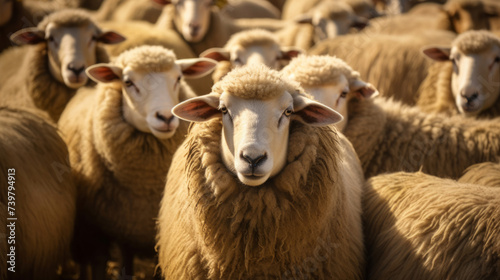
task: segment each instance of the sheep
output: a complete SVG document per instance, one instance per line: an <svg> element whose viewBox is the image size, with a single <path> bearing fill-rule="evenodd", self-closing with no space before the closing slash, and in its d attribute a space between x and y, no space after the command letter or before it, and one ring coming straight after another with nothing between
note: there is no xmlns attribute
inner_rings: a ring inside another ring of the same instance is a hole
<svg viewBox="0 0 500 280"><path fill-rule="evenodd" d="M144 45L158 45L173 50L179 60L180 59L193 58L197 56L191 49L187 43L173 30L166 29L159 32L152 24L145 22L119 22L113 21L100 23L102 27L111 30L115 30L122 34L128 38L125 42L118 44L105 46L106 51L111 57L115 57L127 50ZM197 79L191 79L186 81L188 84L197 95L202 95L210 92L213 82L212 78L208 75Z"/></svg>
<svg viewBox="0 0 500 280"><path fill-rule="evenodd" d="M35 28L30 28L21 30L12 35L11 39L18 44L28 44L32 45L19 59L18 64L22 64L16 72L10 77L3 76L0 91L0 105L31 108L35 107L47 112L52 120L57 121L65 106L75 93L76 89L86 84L88 79L84 72L84 68L98 62L107 62L108 58L104 50L99 46L98 42L108 44L118 43L126 39L119 34L111 31L103 32L91 19L88 13L81 10L72 10L68 9L50 14Z"/></svg>
<svg viewBox="0 0 500 280"><path fill-rule="evenodd" d="M386 172L406 171L411 172L418 171L421 167L423 172L440 177L458 178L467 167L477 163L489 161L497 162L500 158L500 127L497 119L489 120L469 120L459 116L450 117L443 115L427 114L414 107L409 107L397 102L380 98L372 99L350 99L348 106L348 122L344 130L345 135L352 143L362 163L366 178L367 177Z"/></svg>
<svg viewBox="0 0 500 280"><path fill-rule="evenodd" d="M416 11L390 17L384 17L375 19L370 21L370 25L365 30L365 32L391 34L400 34L419 33L423 30L435 29L452 31L457 33L461 33L470 30L490 29L489 20L489 16L481 0L448 0L445 5L437 8L429 9L426 8L424 12L420 11L426 5L433 5L430 7L436 7L432 3L420 4L415 7Z"/></svg>
<svg viewBox="0 0 500 280"><path fill-rule="evenodd" d="M87 68L87 74L99 84L97 88L81 88L68 105L59 122L59 127L69 148L71 166L76 180L81 212L79 222L83 229L96 229L100 234L98 238L117 242L123 250L123 262L128 274L132 269L133 254L152 255L155 241L155 223L166 174L170 166L173 153L184 139L187 125L171 114L170 109L177 103L195 95L181 78L195 78L205 75L215 67L216 62L209 59L192 59L176 60L175 53L160 46L142 46L124 52L110 64L97 64ZM86 250L78 255L79 261L85 263L85 254L90 254L95 268L99 267L99 259L92 255L92 250L102 250L92 241L82 249ZM94 275L103 271L93 271Z"/></svg>
<svg viewBox="0 0 500 280"><path fill-rule="evenodd" d="M493 117L500 116L500 59L500 38L488 31L468 31L457 37L449 47L428 47L422 51L431 58L440 62L435 64L429 69L429 73L421 85L417 93L419 97L417 104L423 111L445 113L449 115L461 114L467 117Z"/></svg>
<svg viewBox="0 0 500 280"><path fill-rule="evenodd" d="M327 2L343 2L347 4L354 10L355 14L366 19L370 19L379 15L374 6L372 2L368 0L343 0L339 1L323 0L312 0L308 1L294 0L289 0L284 4L282 15L282 19L287 20L292 20L306 14Z"/></svg>
<svg viewBox="0 0 500 280"><path fill-rule="evenodd" d="M452 180L435 177L420 172L414 173L399 173L380 175L368 180L365 186L365 193L363 199L363 220L365 227L367 253L368 251L367 279L497 279L500 274L500 230L500 188L460 183Z"/></svg>
<svg viewBox="0 0 500 280"><path fill-rule="evenodd" d="M265 18L280 19L281 15L280 11L274 5L269 2L265 0L231 0L222 8L221 13L228 17L236 19L239 18Z"/></svg>
<svg viewBox="0 0 500 280"><path fill-rule="evenodd" d="M342 60L338 58L330 56L311 56L301 55L296 58L291 60L290 64L285 67L282 71L285 76L296 81L316 100L326 105L340 113L343 117L342 121L335 124L335 126L339 131L343 130L348 121L347 108L347 103L353 98L370 98L375 96L379 93L374 86L363 81L360 77L359 73L355 71L346 63Z"/></svg>
<svg viewBox="0 0 500 280"><path fill-rule="evenodd" d="M458 182L476 184L485 186L496 187L500 187L500 163L485 162L487 163L482 163L476 164L467 168L463 175L459 178Z"/></svg>
<svg viewBox="0 0 500 280"><path fill-rule="evenodd" d="M341 120L340 115L326 106L314 101L294 82L283 77L279 72L258 64L236 68L214 86L211 94L190 99L177 105L172 111L178 117L194 122L185 142L174 155L174 163L168 174L158 220L157 249L159 253L159 265L165 279L361 279L363 275L363 249L360 222L358 218L360 187L363 181L362 172L355 154L347 140L328 125Z"/></svg>
<svg viewBox="0 0 500 280"><path fill-rule="evenodd" d="M421 54L421 48L430 44L446 45L453 41L455 34L447 31L429 31L419 34L397 35L376 34L364 33L347 35L321 42L308 51L311 55L334 55L344 60L353 68L360 72L362 78L371 83L377 88L382 96L389 97L409 105L415 105L418 99L417 92L420 85L424 80L432 61Z"/></svg>
<svg viewBox="0 0 500 280"><path fill-rule="evenodd" d="M115 21L122 22L139 20L151 23L155 23L161 15L163 6L152 0L105 0L100 7L95 13L94 18L99 21Z"/></svg>
<svg viewBox="0 0 500 280"><path fill-rule="evenodd" d="M171 4L164 7L162 14L156 23L156 27L161 30L172 29L176 31L184 40L195 54L197 56L207 49L215 47L222 47L229 39L232 34L248 29L257 28L261 28L272 31L278 30L285 27L286 23L280 20L268 19L232 19L225 16L216 8L211 0L203 0L183 1L173 0ZM170 3L169 0L164 2Z"/></svg>
<svg viewBox="0 0 500 280"><path fill-rule="evenodd" d="M249 29L251 30L242 31L232 35L230 39L223 48L211 48L200 54L200 57L206 57L225 63L219 63L212 76L214 83L218 81L226 74L235 67L255 63L261 63L270 67L271 69L280 70L285 63L302 52L302 51L296 48L285 47L281 47L272 32L260 29Z"/></svg>
<svg viewBox="0 0 500 280"><path fill-rule="evenodd" d="M0 268L2 279L58 279L57 271L59 266L69 255L76 210L76 188L70 171L67 148L54 126L40 118L30 111L6 107L0 107L0 176L1 182L0 205L9 207L8 218L18 218L14 220L9 220L5 223L1 232L11 236L10 229L5 226L14 223L15 227L15 239L9 239L7 246L8 250L2 250L2 260L11 250L13 245L15 255L14 272L5 270L13 265L2 261ZM1 209L0 216L7 215L7 209ZM2 243L7 243L7 236L2 236ZM8 199L10 195L14 200Z"/></svg>
<svg viewBox="0 0 500 280"><path fill-rule="evenodd" d="M276 31L278 37L281 44L287 46L295 46L307 50L317 43L328 38L332 38L341 35L349 33L352 27L361 28L367 25L367 21L357 16L349 5L343 2L327 1L322 1L307 13L294 20L300 24L289 24L286 28Z"/></svg>

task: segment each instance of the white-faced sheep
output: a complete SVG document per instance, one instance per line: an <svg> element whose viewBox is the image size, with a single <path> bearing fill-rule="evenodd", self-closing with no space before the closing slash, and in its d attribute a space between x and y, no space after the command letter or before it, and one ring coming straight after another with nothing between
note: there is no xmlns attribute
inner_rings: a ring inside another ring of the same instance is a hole
<svg viewBox="0 0 500 280"><path fill-rule="evenodd" d="M367 181L363 200L363 219L365 227L368 263L367 268L367 279L427 279L431 280L446 279L498 279L500 272L500 188L460 183L452 180L433 177L420 172L416 173L402 173L375 176Z"/></svg>
<svg viewBox="0 0 500 280"><path fill-rule="evenodd" d="M282 45L289 46L295 46L306 50L310 48L315 44L326 39L349 33L352 27L361 28L367 25L367 21L357 16L349 5L343 2L329 1L322 1L307 13L294 20L299 24L289 24L284 28L276 32L278 39Z"/></svg>
<svg viewBox="0 0 500 280"><path fill-rule="evenodd" d="M485 162L487 163L482 163L476 164L468 168L467 169L462 177L460 177L458 181L462 183L468 183L481 185L485 186L496 187L500 187L500 163Z"/></svg>
<svg viewBox="0 0 500 280"><path fill-rule="evenodd" d="M270 19L232 19L220 13L212 0L201 0L183 1L176 0L172 1L164 1L167 3L172 3L164 7L162 14L156 23L156 27L161 30L170 29L175 30L186 42L197 56L209 48L218 47L222 47L229 39L232 34L248 29L257 28L261 28L272 31L278 30L286 26L286 23L280 20Z"/></svg>
<svg viewBox="0 0 500 280"><path fill-rule="evenodd" d="M166 279L312 279L361 279L363 275L363 251L359 210L360 182L364 181L355 153L343 136L330 127L321 127L341 120L340 115L328 107L310 99L299 85L262 65L250 65L235 69L215 85L212 93L186 101L174 107L173 113L183 119L199 122L192 125L186 140L173 157L174 164L169 172L160 211L157 248L159 252L159 264Z"/></svg>
<svg viewBox="0 0 500 280"><path fill-rule="evenodd" d="M218 64L216 69L212 75L214 82L218 81L231 70L239 66L258 63L266 65L272 69L279 70L291 59L301 53L301 50L291 47L281 47L274 35L269 31L258 29L252 29L250 30L242 31L232 35L230 39L223 48L211 48L200 54L200 57L207 57L222 62Z"/></svg>
<svg viewBox="0 0 500 280"><path fill-rule="evenodd" d="M379 15L374 6L373 2L369 0L340 0L336 1L326 0L311 0L307 1L297 0L289 0L284 4L282 15L282 19L287 20L293 20L315 9L319 6L324 5L325 2L343 2L349 5L356 14L357 15L366 19L370 19Z"/></svg>
<svg viewBox="0 0 500 280"><path fill-rule="evenodd" d="M316 100L328 106L343 115L343 120L335 124L339 132L343 130L348 121L347 106L348 102L353 98L369 98L378 94L378 92L372 85L361 80L359 73L355 71L341 59L330 56L311 56L302 55L292 60L282 71L285 76L298 82Z"/></svg>
<svg viewBox="0 0 500 280"><path fill-rule="evenodd" d="M123 41L123 37L115 32L104 32L93 22L88 14L81 10L63 10L49 15L35 28L30 28L21 30L12 35L13 42L32 45L17 63L22 65L11 77L1 77L2 84L0 88L0 105L5 105L19 107L36 107L47 112L52 119L56 122L67 103L75 93L76 89L86 84L88 79L84 71L86 67L98 62L107 62L108 58L106 53L98 43L117 43Z"/></svg>
<svg viewBox="0 0 500 280"><path fill-rule="evenodd" d="M166 175L174 152L184 139L188 124L180 121L171 112L172 107L180 101L195 96L182 78L196 78L206 74L215 67L216 62L209 59L195 59L177 60L173 52L158 46L143 46L122 53L110 64L98 64L87 68L88 75L99 83L98 88L82 88L68 105L59 122L60 129L68 145L70 153L70 160L77 185L81 220L84 226L102 233L100 237L117 242L124 250L123 263L129 273L134 254L146 254L153 255L155 239L155 223ZM92 241L84 251L100 250ZM99 267L98 260L92 255L95 267ZM103 272L95 271L94 275Z"/></svg>
<svg viewBox="0 0 500 280"><path fill-rule="evenodd" d="M452 42L451 47L430 47L423 50L425 54L435 60L441 62L430 67L429 73L419 89L417 105L425 112L437 112L451 115L460 114L470 117L491 117L500 116L500 38L487 31L469 31L460 35Z"/></svg>
<svg viewBox="0 0 500 280"><path fill-rule="evenodd" d="M230 0L226 5L221 8L221 13L231 18L237 19L238 18L264 18L281 19L281 12L274 5L269 2L265 0Z"/></svg>
<svg viewBox="0 0 500 280"><path fill-rule="evenodd" d="M11 246L15 247L13 251L15 258L13 263L1 262L0 267L0 274L9 275L1 279L57 279L58 266L69 256L76 211L76 188L71 173L68 160L68 151L66 145L59 135L56 128L30 112L6 107L0 107L0 175L1 183L0 203L9 207L9 218L18 218L3 224L2 234L7 229L6 237L2 236L2 243L7 243L7 235L16 237L9 239L8 246L9 250L2 250L2 255L11 254ZM15 272L5 269L14 266ZM14 224L16 228L4 226ZM6 210L0 216L7 214Z"/></svg>
<svg viewBox="0 0 500 280"><path fill-rule="evenodd" d="M402 35L393 35L362 33L342 36L321 42L310 50L309 54L322 55L334 55L344 60L353 68L360 72L362 78L371 83L379 90L381 95L399 100L406 104L413 105L417 102L418 97L416 94L420 85L427 75L427 69L433 64L431 60L422 55L421 48L430 44L438 44L449 45L453 40L456 34L446 31L429 31L418 34Z"/></svg>

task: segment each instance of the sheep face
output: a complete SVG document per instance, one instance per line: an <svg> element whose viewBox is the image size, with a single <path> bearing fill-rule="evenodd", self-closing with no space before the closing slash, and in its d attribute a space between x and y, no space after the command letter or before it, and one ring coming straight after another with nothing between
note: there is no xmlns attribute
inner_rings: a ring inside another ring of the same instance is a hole
<svg viewBox="0 0 500 280"><path fill-rule="evenodd" d="M76 89L86 84L88 80L84 70L88 67L96 63L97 42L101 42L111 44L122 42L125 38L119 34L114 32L108 32L102 33L94 24L90 23L80 26L59 26L53 23L48 23L44 31L37 28L29 28L18 31L11 36L11 40L19 44L36 44L44 42L47 44L47 53L49 64L49 70L52 76L58 81L70 88Z"/></svg>
<svg viewBox="0 0 500 280"><path fill-rule="evenodd" d="M170 2L175 5L175 13L174 24L186 41L194 43L199 42L204 38L210 26L211 8L213 4L213 0L175 0Z"/></svg>
<svg viewBox="0 0 500 280"><path fill-rule="evenodd" d="M252 64L262 64L276 70L281 69L285 61L288 61L294 57L298 56L301 52L301 50L290 48L280 48L280 46L276 44L256 44L245 47L239 46L227 49L219 48L211 48L201 54L200 57L205 57L220 61L230 61L234 69L234 67Z"/></svg>
<svg viewBox="0 0 500 280"><path fill-rule="evenodd" d="M9 22L12 16L13 10L13 1L11 0L0 1L0 26L2 26Z"/></svg>
<svg viewBox="0 0 500 280"><path fill-rule="evenodd" d="M305 91L312 95L314 99L328 106L338 112L343 116L343 120L335 124L335 126L338 130L343 131L348 121L348 103L353 98L363 99L364 98L370 98L378 95L378 91L370 84L358 79L349 83L348 79L343 75L340 75L331 83L319 86L304 86Z"/></svg>
<svg viewBox="0 0 500 280"><path fill-rule="evenodd" d="M444 6L445 13L447 13L454 29L459 34L469 30L473 30L490 29L489 20L488 14L486 12L483 3L477 1L477 3L467 3L467 4L456 2L451 1Z"/></svg>
<svg viewBox="0 0 500 280"><path fill-rule="evenodd" d="M367 21L356 16L351 7L344 3L324 1L316 7L309 13L295 20L299 23L307 23L313 25L314 29L314 41L319 42L326 39L349 33L350 28L353 27L362 28L366 26Z"/></svg>
<svg viewBox="0 0 500 280"><path fill-rule="evenodd" d="M260 186L271 177L279 173L285 165L290 124L293 119L309 124L321 126L335 123L342 120L341 115L323 104L316 102L301 94L284 91L264 99L258 98L246 98L223 92L222 94L212 93L208 95L190 99L178 105L173 109L173 113L181 118L191 121L204 121L216 117L221 117L223 126L221 141L221 153L222 161L229 170L236 175L243 184L250 186ZM228 76L220 82L232 77Z"/></svg>
<svg viewBox="0 0 500 280"><path fill-rule="evenodd" d="M121 67L109 64L98 64L87 69L87 73L90 77L98 82L121 82L123 98L123 114L126 121L142 132L151 133L160 139L168 139L174 135L179 124L179 119L173 115L171 111L174 106L179 103L179 93L183 76L191 78L195 78L203 76L209 73L215 66L217 62L206 59L187 59L183 60L177 60L167 71L141 71L132 67L128 66Z"/></svg>
<svg viewBox="0 0 500 280"><path fill-rule="evenodd" d="M452 48L450 57L454 65L454 70L452 76L452 90L458 110L463 114L473 116L490 107L497 101L500 90L500 46L494 46L485 52L477 54L470 54L466 55L462 53L456 48Z"/></svg>

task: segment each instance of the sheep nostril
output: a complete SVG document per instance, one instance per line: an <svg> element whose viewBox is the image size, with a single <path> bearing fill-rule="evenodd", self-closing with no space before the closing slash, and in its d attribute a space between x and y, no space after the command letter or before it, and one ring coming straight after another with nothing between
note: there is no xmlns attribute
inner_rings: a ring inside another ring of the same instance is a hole
<svg viewBox="0 0 500 280"><path fill-rule="evenodd" d="M258 156L254 158L252 158L249 156L243 154L243 151L240 155L241 158L245 161L253 168L257 167L259 165L266 159L267 159L267 154L263 153L265 154Z"/></svg>
<svg viewBox="0 0 500 280"><path fill-rule="evenodd" d="M83 66L82 66L78 68L73 67L72 65L68 65L67 68L71 71L77 76L84 71L85 67Z"/></svg>
<svg viewBox="0 0 500 280"><path fill-rule="evenodd" d="M176 117L172 115L168 117L167 117L158 112L156 112L156 118L167 124L168 124Z"/></svg>

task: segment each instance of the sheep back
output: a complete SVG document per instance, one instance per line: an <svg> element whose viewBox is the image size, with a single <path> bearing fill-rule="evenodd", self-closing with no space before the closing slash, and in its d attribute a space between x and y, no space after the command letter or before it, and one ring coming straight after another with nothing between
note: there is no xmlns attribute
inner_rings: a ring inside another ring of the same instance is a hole
<svg viewBox="0 0 500 280"><path fill-rule="evenodd" d="M363 219L365 227L368 261L367 272L370 279L497 279L500 274L500 262L498 257L500 253L499 239L500 189L476 185L458 183L452 180L439 178L421 173L405 173L401 172L373 177L367 181L363 201L364 214Z"/></svg>
<svg viewBox="0 0 500 280"><path fill-rule="evenodd" d="M466 169L463 176L459 178L458 182L476 184L485 186L496 187L500 187L500 163L484 162L486 163L481 163L473 165Z"/></svg>
<svg viewBox="0 0 500 280"><path fill-rule="evenodd" d="M68 151L64 142L58 134L56 128L30 112L17 109L2 107L0 111L0 175L2 182L2 191L0 195L0 201L3 205L7 205L7 194L8 170L15 169L15 197L16 237L16 273L9 273L9 279L56 279L58 266L68 257L73 231L76 208L76 190L68 160Z"/></svg>
<svg viewBox="0 0 500 280"><path fill-rule="evenodd" d="M220 155L220 141L222 125L219 118L205 123L192 124L186 140L173 157L174 164L167 175L167 183L161 205L158 227L157 245L160 266L166 279L196 278L211 279L263 279L283 277L325 279L361 279L363 262L362 236L359 222L350 218L360 214L353 201L358 198L346 199L346 195L356 195L356 191L348 190L349 186L342 185L344 173L339 145L339 135L330 128L315 128L296 123L291 127L286 167L280 173L256 189L242 185L235 176L226 169Z"/></svg>

